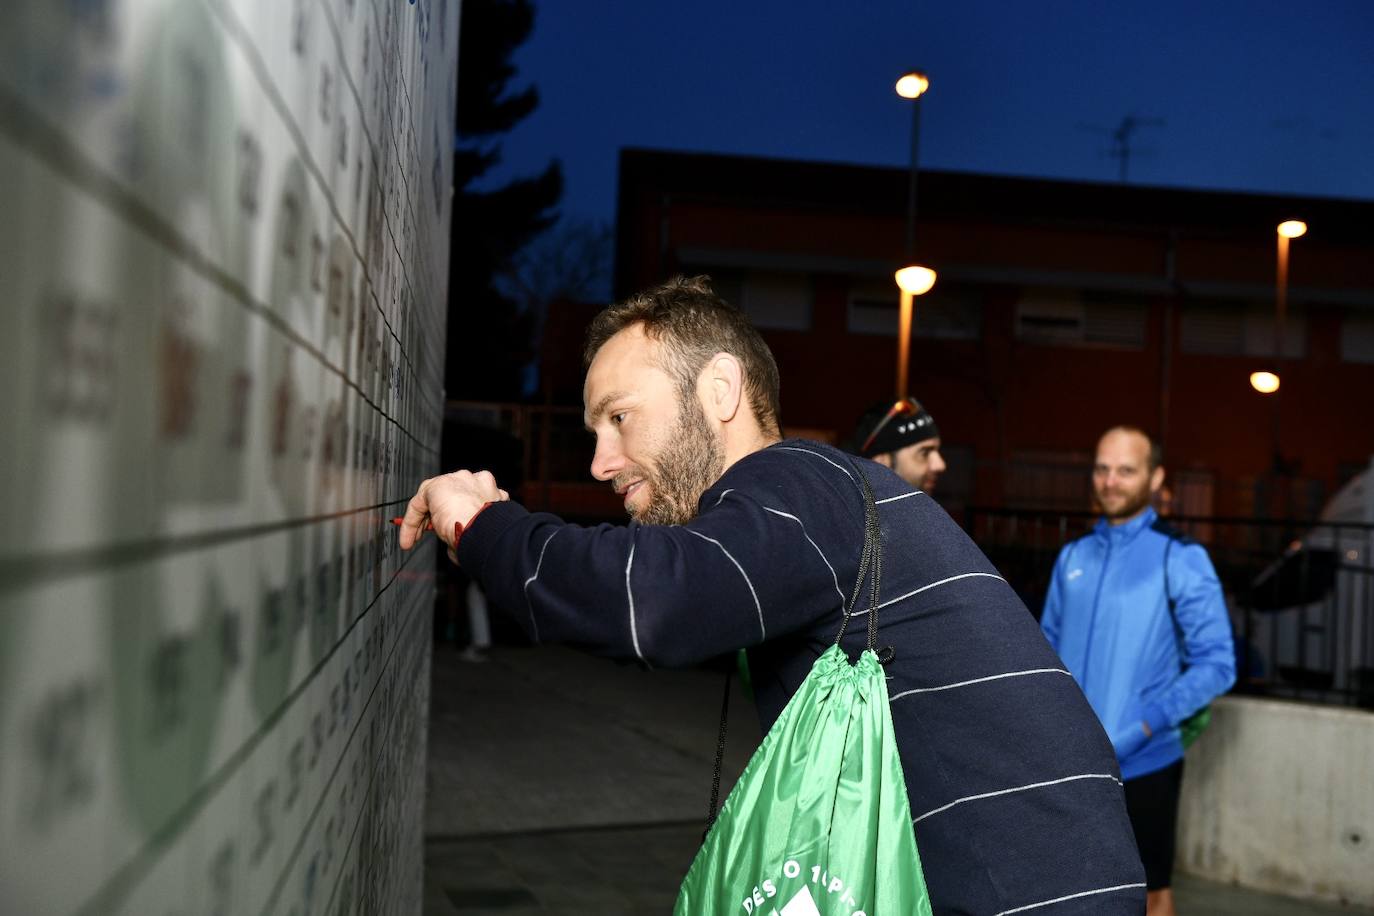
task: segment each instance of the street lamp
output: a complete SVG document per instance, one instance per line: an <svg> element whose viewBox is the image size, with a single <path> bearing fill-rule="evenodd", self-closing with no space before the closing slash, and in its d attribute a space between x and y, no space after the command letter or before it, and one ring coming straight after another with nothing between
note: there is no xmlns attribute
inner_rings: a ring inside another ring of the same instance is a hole
<svg viewBox="0 0 1374 916"><path fill-rule="evenodd" d="M898 96L912 101L912 119L906 236L906 261L911 264L914 258L915 228L919 143L920 99L929 88L929 79L924 73L917 71L910 71L899 78L895 86Z"/></svg>
<svg viewBox="0 0 1374 916"><path fill-rule="evenodd" d="M910 71L900 77L894 86L898 96L912 101L912 121L906 233L906 266L896 272L895 277L900 293L898 371L896 394L898 398L906 397L914 297L928 292L935 284L936 274L933 269L916 264L914 259L919 141L920 98L929 89L929 78L919 71Z"/></svg>
<svg viewBox="0 0 1374 916"><path fill-rule="evenodd" d="M1261 370L1251 373L1249 379L1252 386L1256 391L1262 394L1270 394L1276 392L1280 386L1280 380L1278 375L1271 371Z"/></svg>
<svg viewBox="0 0 1374 916"><path fill-rule="evenodd" d="M923 295L933 287L937 275L933 269L917 265L911 265L896 271L894 277L899 288L902 292L912 296Z"/></svg>
<svg viewBox="0 0 1374 916"><path fill-rule="evenodd" d="M897 82L895 87L898 94L904 98L911 99L916 99L929 88L929 80L924 74L918 71L912 71L902 76Z"/></svg>
<svg viewBox="0 0 1374 916"><path fill-rule="evenodd" d="M1305 234L1307 230L1306 224L1298 220L1287 220L1276 226L1277 248L1274 341L1272 372L1263 372L1252 374L1251 383L1260 393L1276 394L1279 388L1279 369L1281 365L1284 326L1287 304L1289 253L1290 241ZM1271 405L1272 429L1272 469L1274 494L1276 498L1280 495L1282 478L1290 472L1282 458L1280 429L1281 425L1281 403L1276 395ZM1291 509L1291 505L1285 504L1284 515Z"/></svg>
<svg viewBox="0 0 1374 916"><path fill-rule="evenodd" d="M1291 240L1303 236L1307 231L1306 223L1299 220L1287 220L1278 224L1276 228L1277 248L1276 290L1275 299L1276 307L1275 316L1272 371L1266 370L1251 373L1250 382L1253 388L1263 394L1275 393L1281 384L1277 372L1282 355L1283 332L1287 306L1289 247Z"/></svg>
<svg viewBox="0 0 1374 916"><path fill-rule="evenodd" d="M1288 220L1281 223L1277 226L1277 234L1281 237L1288 239L1297 238L1305 234L1307 230L1307 226L1305 222L1298 220Z"/></svg>
<svg viewBox="0 0 1374 916"><path fill-rule="evenodd" d="M912 265L896 270L894 277L900 291L899 336L898 370L897 377L897 398L907 397L907 388L909 357L909 347L912 323L914 297L928 292L934 285L936 278L936 272L929 268L917 265Z"/></svg>

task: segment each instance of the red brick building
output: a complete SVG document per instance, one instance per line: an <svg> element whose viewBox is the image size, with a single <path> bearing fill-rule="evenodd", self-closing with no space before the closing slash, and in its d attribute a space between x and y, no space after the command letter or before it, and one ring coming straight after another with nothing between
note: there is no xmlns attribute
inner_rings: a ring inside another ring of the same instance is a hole
<svg viewBox="0 0 1374 916"><path fill-rule="evenodd" d="M910 387L939 421L951 467L939 495L950 505L1087 508L1087 464L1096 438L1109 424L1132 423L1157 433L1164 445L1177 511L1194 515L1309 517L1343 480L1367 465L1374 450L1374 203L1223 193L922 171L916 259L940 272L935 290L917 300ZM615 294L621 296L677 273L709 273L724 296L740 304L762 330L781 364L784 425L833 439L844 437L865 405L894 395L897 297L891 274L903 257L907 173L902 169L629 150L621 153ZM1310 232L1293 243L1279 395L1263 397L1248 386L1249 372L1274 362L1276 224L1291 217L1308 221ZM573 346L593 309L565 309L549 319L546 373L555 402L579 404L581 375ZM1284 472L1275 474L1275 440Z"/></svg>

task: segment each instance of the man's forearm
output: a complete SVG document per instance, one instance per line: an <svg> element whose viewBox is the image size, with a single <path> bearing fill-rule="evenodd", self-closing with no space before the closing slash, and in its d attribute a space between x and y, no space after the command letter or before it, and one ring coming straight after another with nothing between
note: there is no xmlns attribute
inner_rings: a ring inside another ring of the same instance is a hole
<svg viewBox="0 0 1374 916"><path fill-rule="evenodd" d="M577 526L546 514L531 514L515 503L500 503L490 506L463 536L457 560L538 641L571 643L600 654L667 666L688 665L804 625L834 611L841 599L829 568L796 522L770 513L747 499L726 500L686 526Z"/></svg>

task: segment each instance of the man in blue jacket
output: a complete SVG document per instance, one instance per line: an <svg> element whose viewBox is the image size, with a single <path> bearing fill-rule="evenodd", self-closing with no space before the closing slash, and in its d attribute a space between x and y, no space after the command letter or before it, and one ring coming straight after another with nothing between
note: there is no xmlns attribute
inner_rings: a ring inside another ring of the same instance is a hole
<svg viewBox="0 0 1374 916"><path fill-rule="evenodd" d="M1184 757L1179 725L1235 683L1234 654L1230 627L1221 587L1205 549L1168 526L1150 506L1165 477L1159 448L1142 430L1123 426L1110 429L1098 443L1092 478L1095 493L1103 515L1091 533L1064 546L1057 559L1041 622L1042 629L1083 690L1111 739L1125 784L1127 805L1146 872L1149 916L1171 916L1175 912L1171 889L1176 816Z"/></svg>
<svg viewBox="0 0 1374 916"><path fill-rule="evenodd" d="M409 504L399 540L403 549L413 546L428 518L454 558L536 641L564 643L651 666L685 666L746 647L761 725L768 731L820 655L835 642L846 598L855 587L864 540L865 505L859 471L870 481L882 529L882 591L877 608L880 645L894 650L887 666L891 713L924 871L935 916L988 916L1029 911L1046 916L1139 916L1145 903L1144 881L1110 744L1091 708L1007 582L939 505L888 470L820 443L781 438L778 368L765 343L739 310L720 300L701 279L679 279L603 310L588 332L584 422L596 438L591 473L621 494L631 525L580 527L509 502L489 473L460 471L425 481ZM841 642L854 658L864 643L866 625L857 625Z"/></svg>

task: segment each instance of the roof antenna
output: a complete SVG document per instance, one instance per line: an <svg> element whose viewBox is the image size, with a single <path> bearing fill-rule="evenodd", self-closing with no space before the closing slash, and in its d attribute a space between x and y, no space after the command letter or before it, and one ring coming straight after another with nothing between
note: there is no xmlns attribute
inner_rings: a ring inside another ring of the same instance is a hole
<svg viewBox="0 0 1374 916"><path fill-rule="evenodd" d="M1166 124L1163 118L1153 117L1142 117L1128 113L1115 128L1106 128L1099 125L1079 124L1081 129L1109 136L1112 143L1111 148L1104 154L1119 161L1119 181L1124 184L1128 182L1129 166L1132 156L1141 153L1132 146L1133 136L1141 127L1162 127Z"/></svg>

